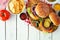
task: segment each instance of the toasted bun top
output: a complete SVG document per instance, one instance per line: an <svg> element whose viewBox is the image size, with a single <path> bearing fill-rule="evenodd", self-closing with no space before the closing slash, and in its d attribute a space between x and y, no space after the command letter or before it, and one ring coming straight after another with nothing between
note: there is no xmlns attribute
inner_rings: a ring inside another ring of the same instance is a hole
<svg viewBox="0 0 60 40"><path fill-rule="evenodd" d="M57 15L53 12L52 11L49 15L50 20L52 21L54 25L58 26L59 24L59 19Z"/></svg>
<svg viewBox="0 0 60 40"><path fill-rule="evenodd" d="M46 18L49 14L50 8L46 3L40 2L39 2L36 7L35 9L36 13L39 17Z"/></svg>

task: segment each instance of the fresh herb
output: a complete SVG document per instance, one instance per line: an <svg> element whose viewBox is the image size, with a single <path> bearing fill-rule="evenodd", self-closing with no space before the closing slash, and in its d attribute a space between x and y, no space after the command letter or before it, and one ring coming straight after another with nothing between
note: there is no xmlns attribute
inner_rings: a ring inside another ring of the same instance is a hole
<svg viewBox="0 0 60 40"><path fill-rule="evenodd" d="M27 12L30 13L31 13L30 8L27 8Z"/></svg>
<svg viewBox="0 0 60 40"><path fill-rule="evenodd" d="M43 18L39 18L40 23L42 20L43 22Z"/></svg>

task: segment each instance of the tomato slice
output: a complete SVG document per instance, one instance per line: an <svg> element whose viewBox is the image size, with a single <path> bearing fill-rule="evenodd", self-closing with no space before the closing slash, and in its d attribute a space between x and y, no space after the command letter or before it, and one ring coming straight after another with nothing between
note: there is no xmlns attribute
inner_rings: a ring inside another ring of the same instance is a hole
<svg viewBox="0 0 60 40"><path fill-rule="evenodd" d="M0 20L5 21L9 19L10 17L10 13L6 10L0 10Z"/></svg>

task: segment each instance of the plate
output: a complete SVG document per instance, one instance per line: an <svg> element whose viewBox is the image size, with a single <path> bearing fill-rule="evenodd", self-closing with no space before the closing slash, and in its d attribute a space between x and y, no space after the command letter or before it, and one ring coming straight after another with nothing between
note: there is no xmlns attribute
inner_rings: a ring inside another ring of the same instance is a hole
<svg viewBox="0 0 60 40"><path fill-rule="evenodd" d="M41 28L38 27L38 23L40 21L36 21L32 22L33 21L32 18L29 17L29 21L32 23L30 24L36 28L41 31ZM42 0L44 2L50 5L52 4L51 8L52 7L53 8L56 3L59 3L60 4L59 0L57 0L54 2L49 2L46 0ZM58 14L58 11L54 10L56 11L56 14ZM31 15L30 14L30 16L31 16ZM44 29L44 31L45 31L45 30ZM41 1L41 0L40 0L40 1ZM36 26L37 26L37 27L36 27Z"/></svg>

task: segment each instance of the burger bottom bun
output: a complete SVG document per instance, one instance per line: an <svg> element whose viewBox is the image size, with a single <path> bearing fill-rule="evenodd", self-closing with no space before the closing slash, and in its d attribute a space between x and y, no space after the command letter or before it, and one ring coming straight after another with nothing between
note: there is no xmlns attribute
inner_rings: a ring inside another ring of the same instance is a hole
<svg viewBox="0 0 60 40"><path fill-rule="evenodd" d="M40 22L38 27L37 28L35 24L37 23L32 23L33 20L30 18L29 18L31 25L35 27L37 29L43 32L46 32L51 33L55 31L58 27L53 28L55 27L53 27L49 30L43 27L43 26L42 22ZM55 30L55 28L56 28L56 29Z"/></svg>
<svg viewBox="0 0 60 40"><path fill-rule="evenodd" d="M42 24L42 21L39 25L39 29L40 27L42 31L45 32L51 33L55 31L58 27L53 27L49 30L45 29Z"/></svg>

